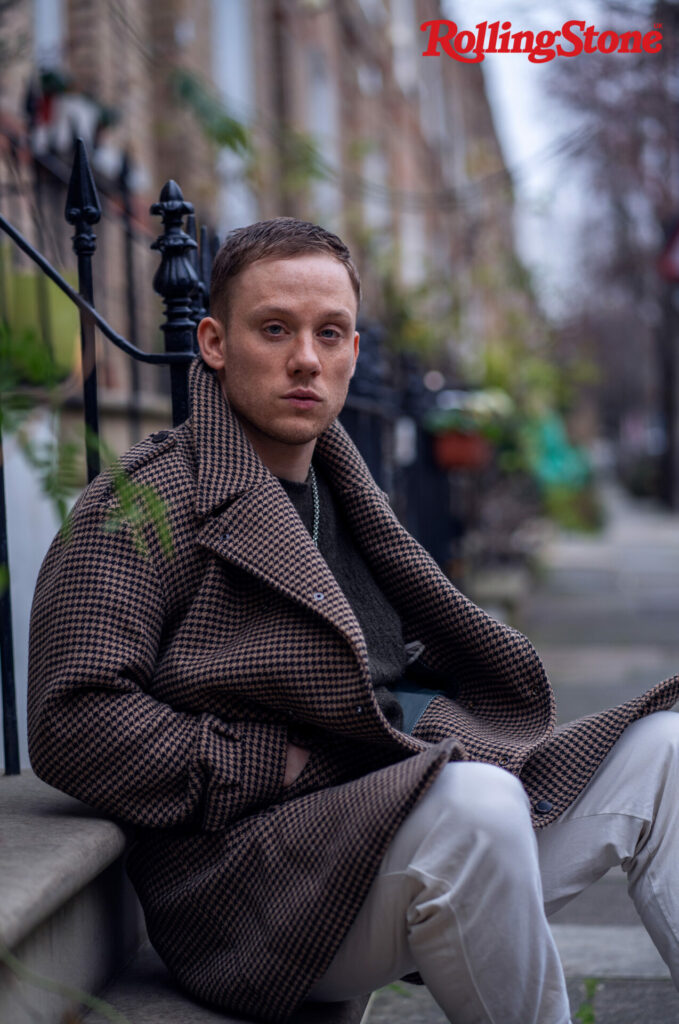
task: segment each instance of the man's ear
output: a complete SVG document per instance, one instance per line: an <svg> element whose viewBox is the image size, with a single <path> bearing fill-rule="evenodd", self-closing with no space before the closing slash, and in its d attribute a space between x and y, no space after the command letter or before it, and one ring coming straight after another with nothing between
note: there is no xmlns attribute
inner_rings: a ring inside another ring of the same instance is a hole
<svg viewBox="0 0 679 1024"><path fill-rule="evenodd" d="M354 363L352 368L351 375L353 377L355 371L357 359L359 354L359 339L360 337L358 332L355 332L353 341L354 347Z"/></svg>
<svg viewBox="0 0 679 1024"><path fill-rule="evenodd" d="M216 370L223 370L225 365L224 338L224 328L220 321L213 317L207 316L200 321L197 328L197 337L200 350L203 359L207 365Z"/></svg>

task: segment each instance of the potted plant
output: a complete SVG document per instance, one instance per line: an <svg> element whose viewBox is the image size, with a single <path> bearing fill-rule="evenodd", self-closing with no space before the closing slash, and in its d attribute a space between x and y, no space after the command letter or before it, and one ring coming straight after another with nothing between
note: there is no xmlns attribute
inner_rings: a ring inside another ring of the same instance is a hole
<svg viewBox="0 0 679 1024"><path fill-rule="evenodd" d="M426 418L426 427L433 435L434 456L438 465L445 470L481 470L491 462L494 449L491 439L497 431L497 422L512 412L512 402L504 392L489 389L473 391L445 391L439 397L440 407L431 411Z"/></svg>

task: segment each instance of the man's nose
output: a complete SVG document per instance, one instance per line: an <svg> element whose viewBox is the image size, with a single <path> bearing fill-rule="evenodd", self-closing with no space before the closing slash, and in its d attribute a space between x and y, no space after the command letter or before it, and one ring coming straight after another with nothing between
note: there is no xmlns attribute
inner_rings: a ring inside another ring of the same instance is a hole
<svg viewBox="0 0 679 1024"><path fill-rule="evenodd" d="M314 337L311 331L299 331L294 340L288 365L291 372L317 373L320 369L320 363Z"/></svg>

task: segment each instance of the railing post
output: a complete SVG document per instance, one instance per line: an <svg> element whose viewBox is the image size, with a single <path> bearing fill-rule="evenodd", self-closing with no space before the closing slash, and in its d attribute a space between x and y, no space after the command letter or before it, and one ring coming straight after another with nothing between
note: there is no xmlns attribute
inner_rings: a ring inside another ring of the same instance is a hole
<svg viewBox="0 0 679 1024"><path fill-rule="evenodd" d="M125 237L125 273L128 331L129 341L138 348L136 289L136 279L134 269L134 237L132 223L132 200L130 188L130 160L127 150L124 155L119 178L119 185L123 206L123 221ZM131 382L131 394L130 417L131 439L135 444L141 437L140 382L139 366L133 357L130 364Z"/></svg>
<svg viewBox="0 0 679 1024"><path fill-rule="evenodd" d="M73 248L78 258L79 293L93 306L92 256L96 250L96 236L91 227L100 220L101 210L85 147L82 139L77 139L73 167L66 200L65 217L68 223L74 225ZM94 322L90 314L81 308L80 312L84 413L86 433L86 451L88 482L100 472L98 411Z"/></svg>
<svg viewBox="0 0 679 1024"><path fill-rule="evenodd" d="M201 280L203 291L203 315L209 315L209 298L211 279L211 272L213 260L212 241L209 236L207 226L203 224L200 232L199 265L199 275ZM217 246L219 245L218 240L215 239Z"/></svg>
<svg viewBox="0 0 679 1024"><path fill-rule="evenodd" d="M0 664L2 684L3 736L4 746L4 763L6 775L16 775L20 773L20 766L14 667L12 628L12 619L6 517L4 466L1 427L0 430L0 567L5 567L4 586L0 580Z"/></svg>
<svg viewBox="0 0 679 1024"><path fill-rule="evenodd" d="M193 263L194 251L198 244L182 229L184 215L193 213L193 205L184 200L181 190L175 181L171 180L164 185L158 202L151 206L151 214L162 216L164 231L150 247L161 252L161 263L153 279L154 290L164 299L166 320L161 326L165 336L165 348L167 352L195 352L195 327L192 297L198 285L198 277ZM181 363L170 366L173 416L174 426L182 422L188 417L187 364Z"/></svg>
<svg viewBox="0 0 679 1024"><path fill-rule="evenodd" d="M341 420L357 445L378 485L392 495L394 488L393 442L393 426L396 416L391 389L386 384L386 368L381 346L380 330L374 325L361 323L358 328L361 340L361 348L355 374L351 379L347 404L341 415Z"/></svg>
<svg viewBox="0 0 679 1024"><path fill-rule="evenodd" d="M192 303L194 322L196 326L207 313L206 302L207 290L203 276L202 267L202 254L207 235L206 225L202 225L200 231L200 242L199 240L195 214L189 214L187 218L187 232L191 238L195 240L198 247L191 252L192 262L197 278L197 285L194 291Z"/></svg>

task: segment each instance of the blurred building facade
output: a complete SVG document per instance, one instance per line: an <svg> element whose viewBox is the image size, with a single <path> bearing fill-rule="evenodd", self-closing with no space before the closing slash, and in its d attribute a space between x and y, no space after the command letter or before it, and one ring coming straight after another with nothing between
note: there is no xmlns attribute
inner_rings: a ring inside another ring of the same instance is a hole
<svg viewBox="0 0 679 1024"><path fill-rule="evenodd" d="M104 213L97 231L102 252L94 281L98 306L120 331L155 340L161 313L148 285L158 258L147 249L158 229L147 213L165 179L176 178L199 219L221 236L232 227L260 218L286 214L317 220L345 237L356 255L365 283L365 315L377 319L385 313L385 267L398 288L427 290L433 280L443 284L428 309L439 320L455 306L457 319L441 358L475 350L513 297L502 270L513 258L511 186L498 143L479 66L422 56L422 22L442 15L439 0L67 0L15 0L4 6L1 23L3 58L0 82L0 202L5 213L60 266L74 265L61 219L73 137L83 136L93 157ZM142 288L130 325L120 184L123 167L132 197L134 278ZM128 390L128 362L108 345L101 358L103 387L121 395ZM157 374L143 367L142 388L158 390Z"/></svg>

